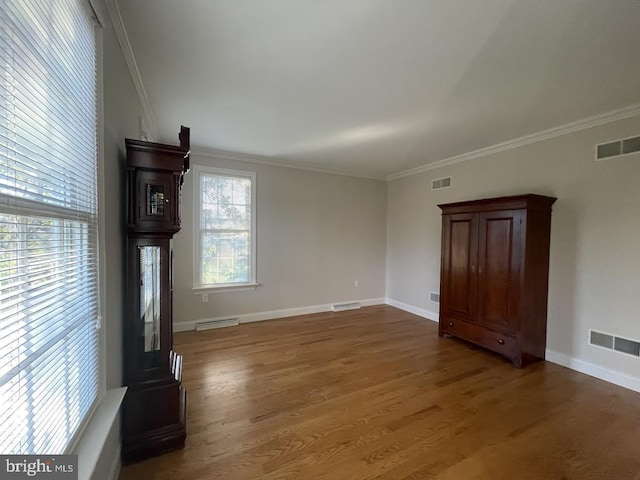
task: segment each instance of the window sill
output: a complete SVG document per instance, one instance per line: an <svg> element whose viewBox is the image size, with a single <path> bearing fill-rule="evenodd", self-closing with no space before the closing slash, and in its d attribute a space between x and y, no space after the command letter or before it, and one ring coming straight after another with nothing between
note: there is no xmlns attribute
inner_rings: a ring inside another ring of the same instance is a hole
<svg viewBox="0 0 640 480"><path fill-rule="evenodd" d="M229 292L250 291L255 290L261 284L257 283L246 283L248 284L229 285L219 286L215 286L193 287L192 291L194 295L198 295L206 293L225 293Z"/></svg>
<svg viewBox="0 0 640 480"><path fill-rule="evenodd" d="M89 480L93 474L103 449L104 445L118 415L127 387L123 387L107 391L105 396L102 400L82 435L74 453L78 455L78 480Z"/></svg>

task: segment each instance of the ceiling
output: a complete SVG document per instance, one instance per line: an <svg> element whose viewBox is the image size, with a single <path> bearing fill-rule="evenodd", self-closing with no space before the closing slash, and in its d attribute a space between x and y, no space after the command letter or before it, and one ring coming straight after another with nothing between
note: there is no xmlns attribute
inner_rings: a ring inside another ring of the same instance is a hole
<svg viewBox="0 0 640 480"><path fill-rule="evenodd" d="M640 102L640 0L570 0L554 1L508 0L188 0L118 0L117 4L157 126L158 140L174 143L180 124L191 127L192 147L257 155L282 163L379 178Z"/></svg>

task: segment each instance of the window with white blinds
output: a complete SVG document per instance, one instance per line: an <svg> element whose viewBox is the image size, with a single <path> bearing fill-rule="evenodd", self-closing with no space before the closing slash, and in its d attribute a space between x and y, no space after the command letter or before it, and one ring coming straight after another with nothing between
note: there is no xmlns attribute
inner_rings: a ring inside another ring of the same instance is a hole
<svg viewBox="0 0 640 480"><path fill-rule="evenodd" d="M63 453L96 401L99 389L97 250L97 131L96 24L88 0L1 0L0 5L0 426L0 454L50 454Z"/></svg>
<svg viewBox="0 0 640 480"><path fill-rule="evenodd" d="M256 281L255 254L256 250L255 233L255 187L256 173L222 169L212 167L194 166L195 183L195 203L199 232L195 240L195 270L194 287L199 288L210 288L255 285Z"/></svg>

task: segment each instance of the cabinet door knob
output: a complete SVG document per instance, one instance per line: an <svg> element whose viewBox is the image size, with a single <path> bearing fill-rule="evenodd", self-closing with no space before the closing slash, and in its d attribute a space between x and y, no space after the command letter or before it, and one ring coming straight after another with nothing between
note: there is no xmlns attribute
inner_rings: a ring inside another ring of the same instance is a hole
<svg viewBox="0 0 640 480"><path fill-rule="evenodd" d="M502 345L506 343L505 342L503 339L499 339L498 342L498 343Z"/></svg>
<svg viewBox="0 0 640 480"><path fill-rule="evenodd" d="M478 266L478 273L481 274L482 272L482 267L480 266Z"/></svg>
<svg viewBox="0 0 640 480"><path fill-rule="evenodd" d="M471 265L471 273L475 273L476 267L475 265Z"/></svg>
<svg viewBox="0 0 640 480"><path fill-rule="evenodd" d="M449 325L451 327L455 326L454 325L453 322L449 322L448 326Z"/></svg>

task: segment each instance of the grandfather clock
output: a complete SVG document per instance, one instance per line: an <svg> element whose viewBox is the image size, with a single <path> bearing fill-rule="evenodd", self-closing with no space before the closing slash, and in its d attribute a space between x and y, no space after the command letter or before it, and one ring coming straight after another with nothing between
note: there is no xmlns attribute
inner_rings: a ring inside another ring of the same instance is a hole
<svg viewBox="0 0 640 480"><path fill-rule="evenodd" d="M172 309L173 299L172 270L172 238L180 229L180 205L183 177L189 169L189 128L181 127L178 146L126 139L127 157L128 227L127 232L127 304L124 325L124 382L128 387L123 406L123 427L122 458L126 464L183 447L186 435L186 394L181 384L182 357L172 351Z"/></svg>

